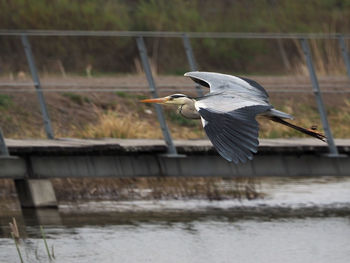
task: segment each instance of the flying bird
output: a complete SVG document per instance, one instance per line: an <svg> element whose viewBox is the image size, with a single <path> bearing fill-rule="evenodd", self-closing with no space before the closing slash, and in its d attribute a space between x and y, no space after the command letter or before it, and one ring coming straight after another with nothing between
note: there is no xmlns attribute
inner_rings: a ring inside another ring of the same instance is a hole
<svg viewBox="0 0 350 263"><path fill-rule="evenodd" d="M257 153L259 143L258 139L259 125L255 118L260 115L268 119L279 123L321 140L325 141L327 137L313 129L308 129L298 126L286 121L285 119L294 119L291 115L275 109L269 102L269 96L264 88L254 80L219 73L209 72L188 72L183 75L189 77L199 85L209 88L210 92L199 98L192 98L183 94L174 94L162 98L146 99L140 101L146 103L173 104L178 105L178 112L186 118L193 119L201 119L202 124L208 137L219 154L228 161L236 163L243 162L253 159L253 153Z"/></svg>

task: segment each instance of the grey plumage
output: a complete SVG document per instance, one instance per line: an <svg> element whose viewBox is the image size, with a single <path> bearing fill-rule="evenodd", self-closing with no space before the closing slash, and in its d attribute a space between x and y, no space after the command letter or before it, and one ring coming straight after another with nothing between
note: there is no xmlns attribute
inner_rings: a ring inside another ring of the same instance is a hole
<svg viewBox="0 0 350 263"><path fill-rule="evenodd" d="M259 129L258 123L255 119L256 114L267 110L271 107L258 105L256 106L250 106L237 109L237 110L221 114L206 109L200 108L198 113L208 122L204 127L206 133L219 153L227 160L236 163L254 159L252 154L257 152L257 148L259 143L257 138Z"/></svg>
<svg viewBox="0 0 350 263"><path fill-rule="evenodd" d="M219 73L207 72L189 72L184 75L189 77L197 83L205 87L210 88L210 92L199 98L193 99L183 94L175 94L162 98L141 100L145 102L179 105L178 112L186 118L197 119L201 119L205 131L208 137L220 155L227 160L235 163L244 162L253 159L253 154L256 153L259 143L258 139L259 125L255 118L257 115L261 115L271 120L292 128L321 140L325 140L324 135L313 130L303 128L290 123L282 119L293 119L291 115L275 109L269 102L269 96L265 89L259 84L253 80Z"/></svg>
<svg viewBox="0 0 350 263"><path fill-rule="evenodd" d="M204 72L191 72L184 74L198 83L206 83L206 86L210 88L210 92L206 95L195 102L195 106L201 117L204 128L207 135L220 155L227 160L235 163L242 162L253 159L253 153L257 153L259 127L258 123L255 119L256 115L265 113L274 107L268 103L268 95L264 88L254 81L228 75L218 73Z"/></svg>

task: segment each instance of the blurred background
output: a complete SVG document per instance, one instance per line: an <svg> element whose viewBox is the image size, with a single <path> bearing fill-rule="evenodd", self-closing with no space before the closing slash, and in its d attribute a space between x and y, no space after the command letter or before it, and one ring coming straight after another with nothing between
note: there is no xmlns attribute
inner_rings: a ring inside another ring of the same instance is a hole
<svg viewBox="0 0 350 263"><path fill-rule="evenodd" d="M1 1L1 11L0 24L2 29L89 30L205 32L278 33L349 33L350 2L333 0L307 1L214 1L112 1L102 0L80 1ZM29 40L43 87L54 132L56 137L100 138L104 137L135 138L161 138L161 133L152 107L139 104L138 100L150 96L134 37L42 36L30 36ZM220 72L249 77L257 80L270 92L272 105L295 116L296 124L307 126L316 125L322 128L311 86L303 52L298 39L242 39L190 38L198 70ZM0 36L0 76L2 84L0 88L0 125L6 138L44 138L45 134L33 85L14 87L5 83L31 83L31 77L20 38L13 36ZM336 138L349 138L350 117L348 87L349 83L338 39L310 39L313 61L322 89L329 92L324 96L333 133ZM190 70L181 38L161 37L146 37L145 41L152 70L161 95L170 94L169 86L173 87L172 91L195 95L193 87L182 75ZM172 108L165 107L167 121L174 138L205 138L199 122L185 120L174 112ZM262 123L260 137L265 138L296 137L303 136L296 131L274 124ZM105 88L114 88L116 91L102 92ZM84 88L89 87L91 92L78 92ZM142 85L144 92L134 90ZM165 85L168 91L161 92Z"/></svg>
<svg viewBox="0 0 350 263"><path fill-rule="evenodd" d="M49 178L57 198L58 209L29 209L21 208L13 179L0 179L0 246L0 262L16 262L19 258L14 244L18 245L25 262L47 262L48 258L42 244L42 236L39 226L44 224L51 253L56 255L56 262L249 262L349 262L349 250L350 180L345 177L294 177L228 178L216 174L212 177L82 178ZM350 33L350 0L216 0L127 0L0 0L0 126L6 139L45 139L46 135L37 96L20 36L1 34L9 30L146 31L201 32L346 34ZM134 36L29 36L29 40L42 86L55 138L140 138L163 139L154 107L138 101L151 96ZM266 88L275 107L294 116L293 123L306 127L317 126L322 133L322 126L303 51L298 38L258 39L201 37L189 38L198 70L219 72L247 77L256 80ZM331 129L335 138L350 138L350 83L338 38L308 38L316 72L325 104ZM193 82L182 75L190 69L181 37L144 37L152 73L160 96L179 93L197 96ZM173 139L206 139L200 121L184 119L171 107L163 107L167 123ZM297 138L305 136L289 128L261 121L260 138ZM17 218L19 229L18 243L10 238L12 217ZM345 37L345 47L350 50L349 39Z"/></svg>

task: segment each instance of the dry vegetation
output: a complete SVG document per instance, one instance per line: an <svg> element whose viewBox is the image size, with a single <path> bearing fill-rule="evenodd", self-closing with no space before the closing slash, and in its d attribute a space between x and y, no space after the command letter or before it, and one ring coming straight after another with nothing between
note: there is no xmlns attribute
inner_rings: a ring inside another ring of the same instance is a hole
<svg viewBox="0 0 350 263"><path fill-rule="evenodd" d="M131 201L138 200L200 199L215 200L234 199L254 199L263 197L263 193L259 191L259 181L251 178L221 178L217 177L207 178L200 178L150 177L148 178L69 178L51 179L53 184L57 198L61 202L97 200ZM8 179L0 179L0 205L1 211L10 211L18 209L19 204L16 198L16 193L13 181Z"/></svg>
<svg viewBox="0 0 350 263"><path fill-rule="evenodd" d="M258 185L257 181L251 178L237 178L231 179L215 178L166 178L162 177L154 178L125 178L83 179L54 179L52 180L57 196L61 201L84 200L156 200L179 199L198 199L219 200L235 198L236 199L253 199L263 196L257 189Z"/></svg>
<svg viewBox="0 0 350 263"><path fill-rule="evenodd" d="M325 76L329 75L333 76L346 75L346 67L341 53L339 41L337 40L327 39L319 40L313 39L309 39L309 45L312 52L312 58L314 67L318 75ZM295 45L298 56L291 59L291 72L297 75L303 75L308 76L308 70L306 65L304 61L304 55L300 43L296 38L293 41Z"/></svg>
<svg viewBox="0 0 350 263"><path fill-rule="evenodd" d="M159 125L157 124L158 127L154 127L148 122L144 120L137 114L128 113L124 114L119 114L115 111L109 110L105 112L97 111L98 121L94 124L88 124L83 131L76 131L78 136L84 138L150 138L161 138L162 134Z"/></svg>
<svg viewBox="0 0 350 263"><path fill-rule="evenodd" d="M157 120L156 113L152 105L140 103L139 100L149 96L148 93L113 92L105 93L74 93L69 91L57 93L44 93L47 103L56 138L69 137L86 138L162 138L161 130ZM0 95L0 126L7 138L45 138L45 134L37 98L35 93L7 93ZM296 93L270 92L271 103L278 109L293 115L295 119L293 123L306 127L316 125L322 130L321 124L315 99L312 93ZM323 97L327 108L328 116L335 138L349 138L350 130L350 93L324 93ZM173 138L178 139L190 139L205 138L205 134L199 120L188 120L177 114L175 106L163 106L165 116ZM272 122L259 119L261 125L260 138L278 138L299 137L303 135L291 129ZM307 83L309 82L308 77L294 76L296 77L252 77L264 85L284 86ZM349 83L344 76L329 79L322 78L320 82L321 87L329 85L329 89L336 90L339 85L346 87ZM132 83L140 77L134 76L108 78L108 81L118 84L119 81ZM184 77L168 77L162 76L160 82L187 83ZM98 78L85 78L87 82L104 81L104 77ZM68 81L82 81L80 77L75 80L74 76ZM174 88L174 92L162 92L163 95L178 92ZM303 87L304 90L312 88Z"/></svg>

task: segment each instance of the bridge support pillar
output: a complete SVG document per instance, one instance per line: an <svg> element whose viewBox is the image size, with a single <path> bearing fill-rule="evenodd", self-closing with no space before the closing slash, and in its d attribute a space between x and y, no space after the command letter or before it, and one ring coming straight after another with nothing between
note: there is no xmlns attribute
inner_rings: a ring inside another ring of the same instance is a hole
<svg viewBox="0 0 350 263"><path fill-rule="evenodd" d="M15 182L16 190L22 207L31 208L58 208L57 201L53 187L51 181L48 179L16 179Z"/></svg>

